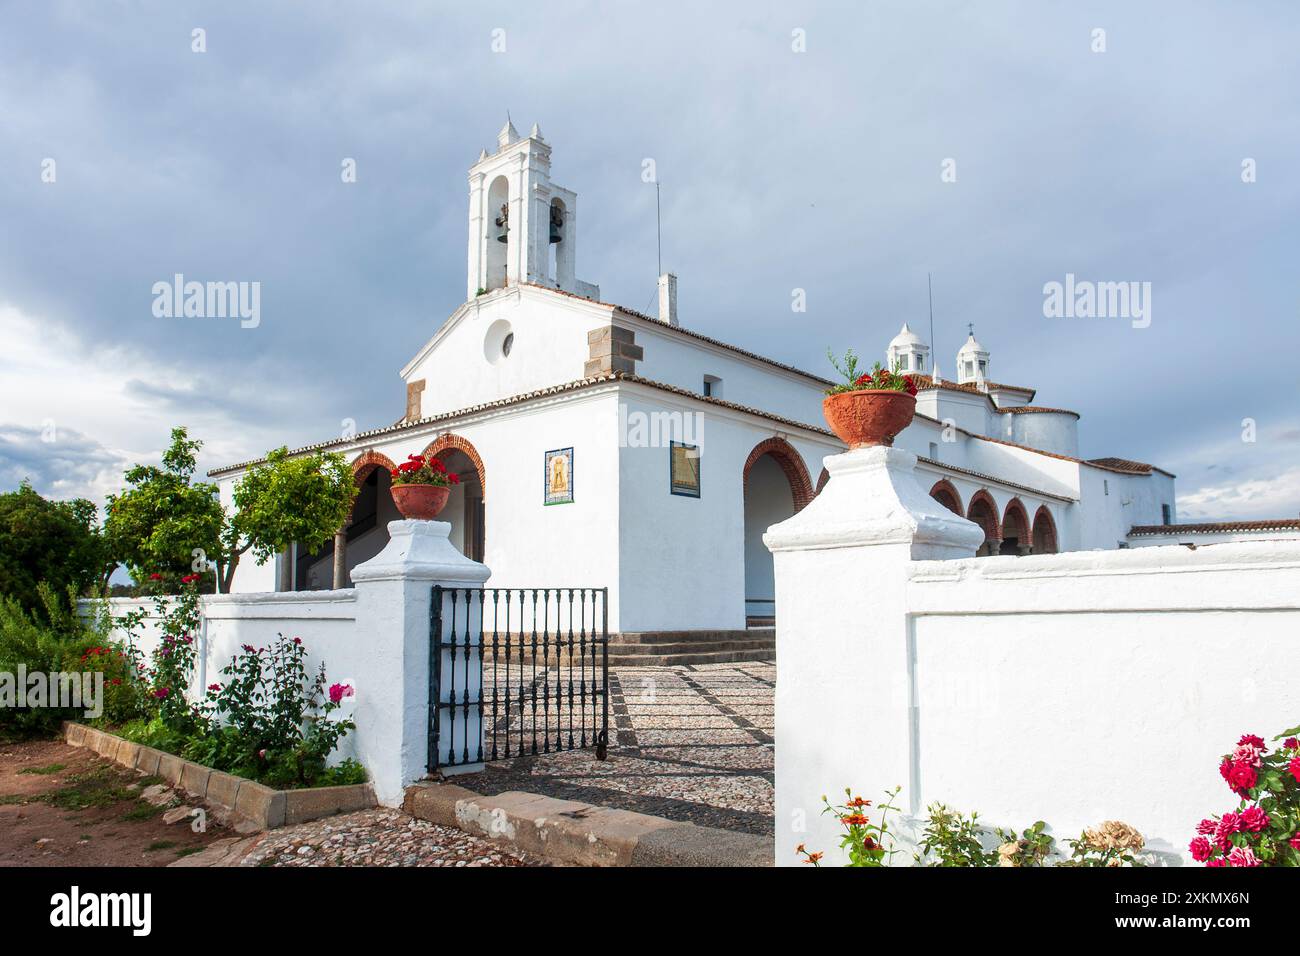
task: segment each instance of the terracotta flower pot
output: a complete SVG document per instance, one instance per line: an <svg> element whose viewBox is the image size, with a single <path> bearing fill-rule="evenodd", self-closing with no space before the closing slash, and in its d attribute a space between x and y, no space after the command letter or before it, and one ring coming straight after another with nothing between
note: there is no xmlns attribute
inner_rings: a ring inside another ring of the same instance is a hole
<svg viewBox="0 0 1300 956"><path fill-rule="evenodd" d="M403 517L410 519L431 520L437 517L446 505L451 489L447 486L424 484L392 485L391 492L395 505Z"/></svg>
<svg viewBox="0 0 1300 956"><path fill-rule="evenodd" d="M851 448L879 445L891 446L895 437L914 419L916 397L900 391L863 389L827 395L823 403L823 414L831 430Z"/></svg>

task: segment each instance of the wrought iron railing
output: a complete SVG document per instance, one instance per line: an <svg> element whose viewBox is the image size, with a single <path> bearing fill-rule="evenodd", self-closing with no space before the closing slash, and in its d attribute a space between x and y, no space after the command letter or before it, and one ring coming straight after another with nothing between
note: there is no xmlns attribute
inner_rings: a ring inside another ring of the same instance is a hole
<svg viewBox="0 0 1300 956"><path fill-rule="evenodd" d="M435 586L432 591L428 768L431 773L441 768L530 755L595 747L597 759L605 759L608 739L607 588L452 588Z"/></svg>

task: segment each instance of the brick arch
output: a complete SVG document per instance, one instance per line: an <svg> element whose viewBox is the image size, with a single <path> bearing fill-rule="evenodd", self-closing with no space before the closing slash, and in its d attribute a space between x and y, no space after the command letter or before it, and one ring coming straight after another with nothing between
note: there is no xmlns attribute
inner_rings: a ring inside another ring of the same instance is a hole
<svg viewBox="0 0 1300 956"><path fill-rule="evenodd" d="M360 486L368 479L371 473L378 468L382 467L391 472L396 466L393 461L381 453L371 450L367 450L353 461L351 465L356 485Z"/></svg>
<svg viewBox="0 0 1300 956"><path fill-rule="evenodd" d="M1029 535L1031 526L1026 508L1017 496L1010 500L1003 512L1002 525L1002 532L1005 537L1007 528L1013 519L1018 518L1021 527L1025 535Z"/></svg>
<svg viewBox="0 0 1300 956"><path fill-rule="evenodd" d="M453 433L446 433L438 437L428 444L423 451L421 455L428 456L432 455L441 459L453 451L460 451L469 458L475 469L484 501L486 498L486 475L483 460L474 445L466 439Z"/></svg>
<svg viewBox="0 0 1300 956"><path fill-rule="evenodd" d="M1037 510L1034 517L1031 534L1032 548L1034 554L1044 553L1053 554L1059 551L1059 542L1055 522L1053 517L1046 505L1041 505Z"/></svg>
<svg viewBox="0 0 1300 956"><path fill-rule="evenodd" d="M749 473L755 462L765 454L770 455L776 460L788 480L791 490L796 513L803 509L815 496L810 476L801 456L786 440L778 437L772 437L759 442L750 453L744 465L742 479L744 488L747 489Z"/></svg>
<svg viewBox="0 0 1300 956"><path fill-rule="evenodd" d="M829 471L823 466L816 485L814 496L819 495L830 479Z"/></svg>
<svg viewBox="0 0 1300 956"><path fill-rule="evenodd" d="M1002 536L1001 531L1001 526L998 516L999 510L992 496L985 489L980 489L972 497L968 506L966 517L980 525L985 533L986 541L1000 542Z"/></svg>
<svg viewBox="0 0 1300 956"><path fill-rule="evenodd" d="M948 479L941 479L929 490L929 495L959 516L965 516L960 495L954 485Z"/></svg>

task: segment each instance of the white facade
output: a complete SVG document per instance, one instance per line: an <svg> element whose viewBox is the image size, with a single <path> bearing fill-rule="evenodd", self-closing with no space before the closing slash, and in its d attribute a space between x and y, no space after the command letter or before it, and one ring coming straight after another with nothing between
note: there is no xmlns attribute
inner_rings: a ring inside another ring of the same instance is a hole
<svg viewBox="0 0 1300 956"><path fill-rule="evenodd" d="M772 616L771 558L757 543L764 528L808 504L825 478L821 459L844 450L820 415L828 380L678 326L674 277L662 280L659 318L598 301L598 287L576 279L577 195L550 182L551 151L536 128L523 138L508 123L493 154L483 153L469 177L467 298L400 372L407 389L407 417L400 424L313 446L347 454L365 483L347 543L347 569L381 551L393 513L384 468L430 449L461 474L464 484L446 510L453 544L492 569L491 585L609 587L610 631L742 630L748 617ZM1173 476L1141 463L1097 464L1077 458L1077 413L1031 405L1035 390L987 382L937 381L919 372L917 416L896 443L920 458L919 470L953 509L982 521L986 553L1116 548L1133 525L1161 523L1174 506ZM551 450L573 448L573 502L547 506L543 499L544 455ZM335 586L332 551L285 556L297 589ZM673 492L669 472L674 440L698 448L699 497ZM280 579L278 568L249 560L236 571L234 591L272 590ZM928 366L930 347L906 327L886 351ZM246 464L213 471L226 501Z"/></svg>

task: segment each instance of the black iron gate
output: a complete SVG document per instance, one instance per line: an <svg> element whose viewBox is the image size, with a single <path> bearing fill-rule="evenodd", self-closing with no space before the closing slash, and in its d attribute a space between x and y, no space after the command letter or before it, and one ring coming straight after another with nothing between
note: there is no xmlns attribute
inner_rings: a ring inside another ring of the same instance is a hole
<svg viewBox="0 0 1300 956"><path fill-rule="evenodd" d="M605 760L608 738L607 588L470 588L433 586L430 628L428 767L430 774L442 768L529 755L595 747L597 759Z"/></svg>

